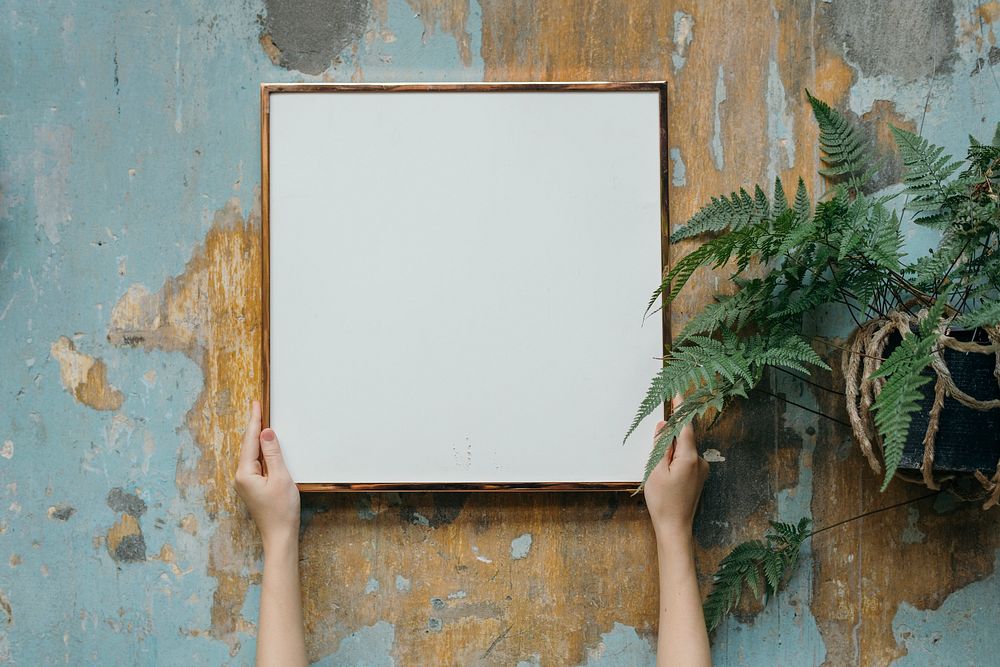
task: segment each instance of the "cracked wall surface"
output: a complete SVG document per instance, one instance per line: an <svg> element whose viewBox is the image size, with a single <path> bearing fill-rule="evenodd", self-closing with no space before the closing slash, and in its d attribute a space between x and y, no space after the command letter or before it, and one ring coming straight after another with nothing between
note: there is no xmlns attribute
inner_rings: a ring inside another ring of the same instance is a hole
<svg viewBox="0 0 1000 667"><path fill-rule="evenodd" d="M878 187L893 187L900 169L885 122L893 122L961 152L969 132L985 139L1000 116L1000 1L955 0L883 3L868 0L680 1L514 0L353 0L337 3L266 0L46 4L7 0L0 8L0 379L0 664L252 664L261 567L259 543L231 484L246 402L260 392L258 84L263 81L670 80L670 215L680 224L712 195L778 176L818 192L816 132L803 95L806 88L862 122L886 161ZM625 494L395 494L308 496L303 509L302 570L309 652L316 665L653 665L657 607L652 537L642 502ZM816 536L785 593L765 608L746 604L714 637L716 664L877 665L990 664L999 651L1000 514L937 499L886 512ZM702 586L732 543L761 535L768 519L811 516L819 526L918 496L923 490L895 483L884 495L842 426L763 393L753 395L701 438L717 454L696 525ZM839 414L835 397L787 377L772 377L764 389L810 408ZM721 283L705 272L674 308L678 325L698 309ZM816 326L843 336L847 322L821 315ZM922 248L927 232L908 230L909 248Z"/></svg>

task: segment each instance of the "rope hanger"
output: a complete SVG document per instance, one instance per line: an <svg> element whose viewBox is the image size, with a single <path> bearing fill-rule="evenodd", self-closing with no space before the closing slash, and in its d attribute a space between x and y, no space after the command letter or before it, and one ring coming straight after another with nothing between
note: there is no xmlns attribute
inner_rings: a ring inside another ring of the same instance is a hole
<svg viewBox="0 0 1000 667"><path fill-rule="evenodd" d="M871 411L873 403L886 382L884 378L871 379L884 360L882 356L890 336L895 333L906 337L928 313L922 309L916 316L898 311L891 311L885 316L868 321L856 329L842 358L848 416L855 437L871 468L878 474L882 474L882 465L875 451L876 447L884 456L883 444L874 423ZM960 341L946 334L943 322L938 329L938 344L932 352L931 367L935 373L934 396L927 429L922 440L923 452L920 477L897 473L905 481L922 484L935 491L955 479L955 475L935 475L933 468L935 444L945 398L949 397L969 408L980 411L1000 409L1000 399L979 400L958 388L944 359L944 348L966 353L991 354L995 356L994 375L1000 385L1000 329L996 327L980 327L988 336L989 344ZM977 469L973 475L982 487L982 492L965 498L952 486L947 490L964 500L984 500L983 510L1000 504L1000 459L991 478Z"/></svg>

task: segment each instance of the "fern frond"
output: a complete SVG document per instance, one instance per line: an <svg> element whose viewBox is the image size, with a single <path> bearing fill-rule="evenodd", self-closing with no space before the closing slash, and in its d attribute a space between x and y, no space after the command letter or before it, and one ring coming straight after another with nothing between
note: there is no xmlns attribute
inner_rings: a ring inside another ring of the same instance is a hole
<svg viewBox="0 0 1000 667"><path fill-rule="evenodd" d="M674 345L664 360L664 366L653 379L623 440L627 440L642 421L662 404L676 395L684 395L694 391L718 392L721 399L725 400L730 387L738 381L749 386L756 384L755 370L739 349L740 342L736 340L728 344L705 336L693 335L681 343Z"/></svg>
<svg viewBox="0 0 1000 667"><path fill-rule="evenodd" d="M971 329L984 326L1000 326L1000 300L986 303L978 309L971 311L956 319L956 324L962 327Z"/></svg>
<svg viewBox="0 0 1000 667"><path fill-rule="evenodd" d="M803 336L792 333L788 333L769 337L766 345L755 359L758 363L786 368L803 372L809 375L810 371L806 365L815 366L827 370L831 369L822 358L809 344Z"/></svg>
<svg viewBox="0 0 1000 667"><path fill-rule="evenodd" d="M775 280L770 277L766 279L736 280L739 289L734 295L721 295L716 297L716 301L705 306L699 313L689 320L675 340L676 345L692 336L702 334L710 335L723 329L739 331L751 321L765 319L764 313L770 310L770 303L773 295Z"/></svg>
<svg viewBox="0 0 1000 667"><path fill-rule="evenodd" d="M798 182L795 199L793 208L800 219L808 218L811 214L811 206L807 190L803 179L800 177Z"/></svg>
<svg viewBox="0 0 1000 667"><path fill-rule="evenodd" d="M898 468L909 431L913 413L920 410L919 402L922 397L921 388L932 379L922 372L930 365L932 350L939 337L937 329L947 303L947 296L941 296L929 310L918 331L903 337L900 343L872 376L872 379L884 378L886 382L873 404L874 420L883 441L885 473L881 490L885 489Z"/></svg>
<svg viewBox="0 0 1000 667"><path fill-rule="evenodd" d="M901 271L901 260L903 253L904 240L901 231L901 222L896 212L888 210L882 205L877 203L872 208L871 217L865 230L865 253L870 257L882 268L889 269L895 271Z"/></svg>
<svg viewBox="0 0 1000 667"><path fill-rule="evenodd" d="M909 210L917 212L937 212L946 205L949 194L946 182L962 163L945 154L943 147L932 144L922 137L897 127L890 126L900 152L904 168L904 177L905 193L911 198L907 206ZM922 222L919 216L915 221Z"/></svg>
<svg viewBox="0 0 1000 667"><path fill-rule="evenodd" d="M758 221L768 214L759 200L755 201L745 190L741 190L728 196L712 197L709 203L694 214L687 223L674 231L670 236L670 242L674 243L708 233L719 232L729 229L738 229Z"/></svg>
<svg viewBox="0 0 1000 667"><path fill-rule="evenodd" d="M806 91L807 97L813 109L814 115L820 130L819 142L823 153L822 160L828 167L819 170L819 174L838 180L844 180L849 189L855 193L860 192L872 167L871 151L867 140L858 128L837 111Z"/></svg>
<svg viewBox="0 0 1000 667"><path fill-rule="evenodd" d="M760 597L759 578L763 577L768 595L776 595L783 581L789 576L797 561L802 543L810 536L811 520L804 518L797 524L771 522L772 528L763 541L753 540L739 544L722 560L715 574L713 587L703 606L707 631L713 632L725 617L739 604L745 586L756 598Z"/></svg>
<svg viewBox="0 0 1000 667"><path fill-rule="evenodd" d="M774 185L772 201L772 213L775 217L789 209L788 203L781 180L776 176Z"/></svg>

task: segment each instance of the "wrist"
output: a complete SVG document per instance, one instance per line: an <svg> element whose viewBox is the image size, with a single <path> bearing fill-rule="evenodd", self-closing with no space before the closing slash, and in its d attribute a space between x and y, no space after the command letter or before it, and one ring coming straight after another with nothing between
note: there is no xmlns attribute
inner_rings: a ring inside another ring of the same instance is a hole
<svg viewBox="0 0 1000 667"><path fill-rule="evenodd" d="M293 556L297 558L298 546L298 531L286 530L284 531L277 531L262 537L264 555L265 559L272 558L280 558L286 556Z"/></svg>
<svg viewBox="0 0 1000 667"><path fill-rule="evenodd" d="M688 525L669 523L658 524L653 526L658 550L676 550L681 549L688 550L693 548L693 538L692 527Z"/></svg>

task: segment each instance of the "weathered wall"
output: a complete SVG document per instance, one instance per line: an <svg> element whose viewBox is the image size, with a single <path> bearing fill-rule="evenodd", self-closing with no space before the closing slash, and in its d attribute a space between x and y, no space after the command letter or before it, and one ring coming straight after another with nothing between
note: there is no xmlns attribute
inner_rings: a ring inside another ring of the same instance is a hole
<svg viewBox="0 0 1000 667"><path fill-rule="evenodd" d="M1000 2L757 1L401 0L77 3L6 0L0 3L0 437L0 664L248 664L252 661L260 565L257 542L230 484L245 403L258 392L258 92L260 81L339 80L576 80L664 78L671 80L671 216L680 223L712 194L750 182L801 176L817 191L815 133L801 93L805 87L869 123L886 154L892 156L885 120L919 129L933 140L960 150L969 131L983 137L999 116ZM656 604L653 544L642 504L623 494L426 495L308 497L301 542L310 655L320 665L652 665ZM717 664L990 664L1000 650L999 515L938 500L884 513L817 536L787 591L761 614L751 610L721 628L714 641ZM698 521L701 570L709 573L732 542L758 534L768 518L812 515L820 526L921 493L897 484L883 496L841 427L761 394L703 438L727 459L714 465ZM778 378L770 388L808 406L838 410L830 395ZM679 321L694 311L715 283L708 275L676 310Z"/></svg>

